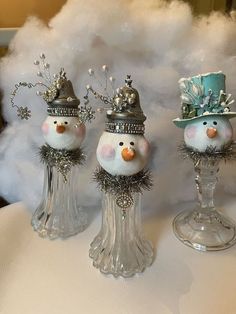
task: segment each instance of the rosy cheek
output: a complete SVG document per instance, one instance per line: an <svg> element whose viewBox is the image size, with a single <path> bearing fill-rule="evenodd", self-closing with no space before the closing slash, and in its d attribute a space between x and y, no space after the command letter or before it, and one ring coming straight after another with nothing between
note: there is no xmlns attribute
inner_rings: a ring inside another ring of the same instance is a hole
<svg viewBox="0 0 236 314"><path fill-rule="evenodd" d="M106 160L110 160L114 159L115 154L115 150L114 149L111 145L107 144L105 145L104 145L100 148L99 153L99 154L102 158Z"/></svg>
<svg viewBox="0 0 236 314"><path fill-rule="evenodd" d="M230 129L225 129L225 135L227 139L231 139L232 137L232 130Z"/></svg>
<svg viewBox="0 0 236 314"><path fill-rule="evenodd" d="M75 132L78 137L83 138L85 137L86 129L85 125L84 124L80 124L76 129L75 127Z"/></svg>
<svg viewBox="0 0 236 314"><path fill-rule="evenodd" d="M139 143L139 150L142 156L143 155L148 155L148 154L150 151L150 146L149 142L145 139Z"/></svg>
<svg viewBox="0 0 236 314"><path fill-rule="evenodd" d="M41 128L42 131L44 135L47 135L49 131L49 124L45 122L45 124L44 122Z"/></svg>
<svg viewBox="0 0 236 314"><path fill-rule="evenodd" d="M188 138L191 139L195 137L197 129L196 126L190 126L186 128L185 133Z"/></svg>

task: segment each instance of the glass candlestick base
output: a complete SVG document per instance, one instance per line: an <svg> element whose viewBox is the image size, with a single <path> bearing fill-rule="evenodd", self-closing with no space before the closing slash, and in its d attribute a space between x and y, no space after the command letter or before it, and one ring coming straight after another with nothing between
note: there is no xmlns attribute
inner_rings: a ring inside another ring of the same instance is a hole
<svg viewBox="0 0 236 314"><path fill-rule="evenodd" d="M130 277L136 274L144 271L146 267L151 265L153 260L153 249L151 243L143 236L141 228L140 195L132 195L133 201L132 205L125 209L120 208L117 204L117 197L108 193L104 195L103 202L103 211L102 226L100 231L91 244L89 254L93 261L93 265L105 274L111 274L116 277L121 276L126 277Z"/></svg>
<svg viewBox="0 0 236 314"><path fill-rule="evenodd" d="M45 166L45 174L43 194L42 202L38 207L32 217L31 223L33 228L40 236L44 238L48 237L49 239L64 238L71 236L83 231L87 226L87 214L80 208L78 200L78 193L77 189L78 185L78 171L77 167L74 167L67 177L67 182L64 182L64 178L55 167Z"/></svg>
<svg viewBox="0 0 236 314"><path fill-rule="evenodd" d="M180 213L173 221L173 229L177 238L185 244L197 250L204 251L210 251L226 249L236 243L236 226L233 221L215 209L213 200L213 196L217 180L217 173L219 169L219 160L203 158L195 164L196 177L195 181L197 187L199 204L197 208L191 211L185 211Z"/></svg>
<svg viewBox="0 0 236 314"><path fill-rule="evenodd" d="M215 210L207 213L197 209L192 211L185 211L181 213L175 218L173 222L173 226L174 232L178 239L187 245L197 250L204 251L210 251L226 249L236 243L236 230L234 222L217 211Z"/></svg>

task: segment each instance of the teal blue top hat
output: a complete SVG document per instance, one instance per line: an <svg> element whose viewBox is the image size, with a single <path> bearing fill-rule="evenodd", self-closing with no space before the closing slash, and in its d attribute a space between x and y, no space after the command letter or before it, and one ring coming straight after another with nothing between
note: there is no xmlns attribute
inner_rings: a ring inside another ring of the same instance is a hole
<svg viewBox="0 0 236 314"><path fill-rule="evenodd" d="M235 101L230 99L232 94L225 94L225 75L221 72L213 72L195 76L188 78L183 78L179 80L179 84L181 92L181 97L182 105L181 103L182 118L177 118L173 120L174 124L178 127L183 128L190 122L195 119L205 116L211 116L218 115L227 117L228 119L236 117L236 112L230 112L230 105Z"/></svg>

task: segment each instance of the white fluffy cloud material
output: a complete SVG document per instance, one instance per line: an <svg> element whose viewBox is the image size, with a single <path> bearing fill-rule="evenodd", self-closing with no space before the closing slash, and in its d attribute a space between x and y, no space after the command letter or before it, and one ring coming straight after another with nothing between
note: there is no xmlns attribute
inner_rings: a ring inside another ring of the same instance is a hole
<svg viewBox="0 0 236 314"><path fill-rule="evenodd" d="M139 91L143 110L147 116L146 127L146 135L153 147L150 163L155 185L152 191L144 194L145 209L157 210L160 204L170 204L194 199L195 193L192 162L181 160L176 150L183 138L183 130L175 128L171 120L180 115L180 104L178 82L179 78L206 72L223 70L227 77L227 91L236 96L236 21L217 12L205 17L193 17L189 6L183 2L175 1L169 3L159 0L136 0L130 1L118 0L114 1L106 0L68 0L59 13L50 21L48 26L35 17L29 18L10 43L10 52L0 63L0 86L3 92L3 113L8 125L0 138L0 194L11 202L23 200L33 212L40 200L43 181L43 168L39 161L37 150L43 143L40 127L46 116L46 103L35 94L35 90L22 90L15 100L18 105L26 105L32 110L32 118L24 123L16 116L16 112L10 107L10 96L15 84L20 81L36 82L36 67L32 64L42 51L51 65L51 73L57 73L61 67L65 68L68 77L73 83L76 94L82 100L89 78L87 72L88 68L98 69L104 64L108 65L116 78L118 87L123 84L126 74L132 74L133 84ZM81 197L81 203L88 206L97 204L100 195L91 179L93 171L97 163L95 156L96 145L104 128L105 117L101 114L87 129L87 135L84 146L87 156L87 163L81 170L79 193ZM232 193L236 193L235 175L233 175L236 164L230 163L221 170L220 184Z"/></svg>

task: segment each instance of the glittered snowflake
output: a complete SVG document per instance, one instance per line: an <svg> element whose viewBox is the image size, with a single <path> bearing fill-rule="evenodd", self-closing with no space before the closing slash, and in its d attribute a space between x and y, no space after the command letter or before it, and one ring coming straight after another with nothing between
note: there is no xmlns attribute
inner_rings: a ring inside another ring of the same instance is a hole
<svg viewBox="0 0 236 314"><path fill-rule="evenodd" d="M17 114L23 121L24 119L27 120L31 117L31 111L27 108L29 107L25 107L19 106L21 107L18 107L17 112Z"/></svg>
<svg viewBox="0 0 236 314"><path fill-rule="evenodd" d="M80 106L79 109L79 117L81 122L83 123L87 122L91 122L95 117L95 111L91 109L93 108L90 106L86 106L87 105L83 106Z"/></svg>

